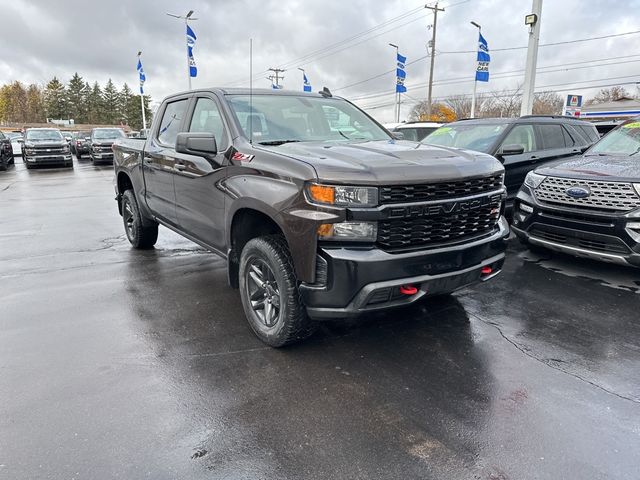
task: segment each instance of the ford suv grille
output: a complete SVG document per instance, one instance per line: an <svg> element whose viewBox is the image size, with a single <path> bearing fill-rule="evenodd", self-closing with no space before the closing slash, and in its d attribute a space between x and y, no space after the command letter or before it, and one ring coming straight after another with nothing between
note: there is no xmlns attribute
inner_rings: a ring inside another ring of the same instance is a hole
<svg viewBox="0 0 640 480"><path fill-rule="evenodd" d="M632 184L622 182L586 181L554 177L547 177L534 192L536 199L544 204L555 205L568 205L578 208L596 210L613 213L630 211L640 207L640 196L636 192ZM566 190L579 186L589 190L590 194L583 198L575 198L568 195Z"/></svg>

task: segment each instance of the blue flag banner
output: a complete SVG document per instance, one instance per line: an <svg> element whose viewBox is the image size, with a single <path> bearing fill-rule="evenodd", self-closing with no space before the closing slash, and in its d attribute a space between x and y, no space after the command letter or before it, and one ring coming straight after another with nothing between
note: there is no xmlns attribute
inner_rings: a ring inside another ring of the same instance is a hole
<svg viewBox="0 0 640 480"><path fill-rule="evenodd" d="M479 33L478 49L477 56L477 61L478 63L476 73L476 81L487 82L489 81L489 68L490 58L488 45L486 39Z"/></svg>
<svg viewBox="0 0 640 480"><path fill-rule="evenodd" d="M306 76L305 72L303 72L303 91L306 92L310 92L312 91L312 87L307 77Z"/></svg>
<svg viewBox="0 0 640 480"><path fill-rule="evenodd" d="M140 94L142 95L144 94L143 87L144 84L146 80L146 76L143 69L142 63L140 58L138 58L137 70L139 75L139 80Z"/></svg>
<svg viewBox="0 0 640 480"><path fill-rule="evenodd" d="M406 61L406 57L401 55L398 52L397 57L396 80L396 93L404 93L408 90L404 84L406 77L405 67Z"/></svg>
<svg viewBox="0 0 640 480"><path fill-rule="evenodd" d="M186 28L187 43L189 63L189 72L191 77L197 77L197 67L193 55L193 47L195 46L195 42L197 38L194 32L188 24Z"/></svg>

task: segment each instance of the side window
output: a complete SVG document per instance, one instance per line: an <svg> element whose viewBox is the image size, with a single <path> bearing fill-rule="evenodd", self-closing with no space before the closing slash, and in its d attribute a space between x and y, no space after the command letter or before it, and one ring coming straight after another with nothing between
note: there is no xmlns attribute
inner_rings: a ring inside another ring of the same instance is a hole
<svg viewBox="0 0 640 480"><path fill-rule="evenodd" d="M567 147L571 147L577 145L579 145L584 142L582 142L579 136L576 136L576 137L575 141L574 139L564 126L563 125L562 130L564 136L565 144Z"/></svg>
<svg viewBox="0 0 640 480"><path fill-rule="evenodd" d="M217 105L211 98L202 98L198 98L190 124L189 128L189 132L194 132L213 133L217 143L219 152L227 149L228 143L223 120Z"/></svg>
<svg viewBox="0 0 640 480"><path fill-rule="evenodd" d="M1 131L0 133L0 140L5 139L5 137L3 133Z"/></svg>
<svg viewBox="0 0 640 480"><path fill-rule="evenodd" d="M521 145L524 149L525 153L538 150L536 143L535 131L532 125L516 125L507 135L502 144L503 147L507 145Z"/></svg>
<svg viewBox="0 0 640 480"><path fill-rule="evenodd" d="M183 99L167 104L162 117L158 134L158 139L160 143L173 147L174 147L177 135L188 104L187 99Z"/></svg>
<svg viewBox="0 0 640 480"><path fill-rule="evenodd" d="M584 132L585 137L589 140L589 144L599 140L600 137L595 126L585 126L581 125L577 127L583 132Z"/></svg>
<svg viewBox="0 0 640 480"><path fill-rule="evenodd" d="M538 126L540 134L543 144L543 149L552 149L565 148L566 146L562 126L558 124L548 124L546 125L540 125Z"/></svg>

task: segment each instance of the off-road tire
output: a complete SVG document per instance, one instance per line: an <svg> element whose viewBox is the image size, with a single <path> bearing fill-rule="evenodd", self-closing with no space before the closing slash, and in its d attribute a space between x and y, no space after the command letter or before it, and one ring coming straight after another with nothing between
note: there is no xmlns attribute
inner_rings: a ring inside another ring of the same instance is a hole
<svg viewBox="0 0 640 480"><path fill-rule="evenodd" d="M286 241L282 235L269 235L250 240L244 247L241 253L239 271L240 294L243 306L249 325L257 336L265 343L273 347L281 347L304 339L313 334L317 326L308 316L298 289L298 283L292 259ZM252 267L256 262L267 266L270 270L272 278L277 286L279 308L273 325L268 326L267 321L261 318L252 305L251 294L251 282L255 282L249 275Z"/></svg>
<svg viewBox="0 0 640 480"><path fill-rule="evenodd" d="M158 224L154 220L143 218L141 213L133 190L128 189L122 196L122 215L125 232L129 241L134 248L139 249L147 249L154 246L158 237Z"/></svg>

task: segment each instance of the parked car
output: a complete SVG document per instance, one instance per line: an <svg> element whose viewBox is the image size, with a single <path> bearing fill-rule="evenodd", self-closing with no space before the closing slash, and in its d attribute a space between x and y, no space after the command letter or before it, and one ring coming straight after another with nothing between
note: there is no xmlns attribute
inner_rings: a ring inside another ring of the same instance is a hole
<svg viewBox="0 0 640 480"><path fill-rule="evenodd" d="M9 132L4 134L10 138L13 151L14 158L17 156L22 156L22 146L23 134L20 132Z"/></svg>
<svg viewBox="0 0 640 480"><path fill-rule="evenodd" d="M90 154L92 162L95 164L113 161L113 155L112 146L115 140L121 138L127 138L123 130L119 128L95 128L91 130L90 141Z"/></svg>
<svg viewBox="0 0 640 480"><path fill-rule="evenodd" d="M7 170L8 166L14 162L13 151L12 146L11 139L2 132L0 132L0 170L3 171Z"/></svg>
<svg viewBox="0 0 640 480"><path fill-rule="evenodd" d="M513 229L523 243L533 249L547 249L619 264L640 267L640 117L624 123L605 136L581 157L549 166L541 167L529 173L515 203Z"/></svg>
<svg viewBox="0 0 640 480"><path fill-rule="evenodd" d="M423 140L428 135L443 125L441 123L427 122L410 122L401 124L390 130L393 133L399 132L403 134L403 139L417 142Z"/></svg>
<svg viewBox="0 0 640 480"><path fill-rule="evenodd" d="M28 170L35 166L60 164L72 167L73 163L69 145L58 129L50 128L27 128L24 135L23 159Z"/></svg>
<svg viewBox="0 0 640 480"><path fill-rule="evenodd" d="M79 159L81 159L83 155L90 153L90 143L91 131L80 131L74 132L71 144L71 150L74 155Z"/></svg>
<svg viewBox="0 0 640 480"><path fill-rule="evenodd" d="M600 138L593 124L568 117L558 116L524 116L519 118L470 119L449 123L430 134L422 142L427 144L454 147L479 151L493 155L501 161L505 168L505 183L507 190L507 211L511 213L513 202L528 172L541 165L580 154Z"/></svg>
<svg viewBox="0 0 640 480"><path fill-rule="evenodd" d="M278 347L308 336L316 326L313 320L345 317L409 304L430 295L447 294L461 287L493 278L502 268L509 228L502 214L505 193L502 164L485 154L398 141L365 113L346 100L332 96L328 90L314 94L268 90L210 89L180 93L164 100L155 116L147 140L120 138L114 144L117 201L128 240L135 248L149 248L156 243L160 223L222 256L227 262L229 284L238 289L250 327L265 343Z"/></svg>

